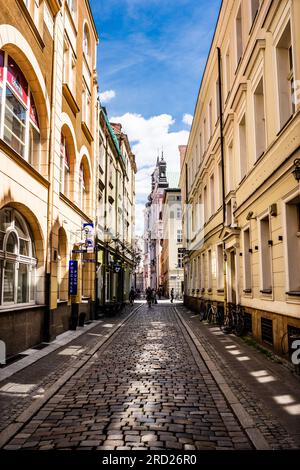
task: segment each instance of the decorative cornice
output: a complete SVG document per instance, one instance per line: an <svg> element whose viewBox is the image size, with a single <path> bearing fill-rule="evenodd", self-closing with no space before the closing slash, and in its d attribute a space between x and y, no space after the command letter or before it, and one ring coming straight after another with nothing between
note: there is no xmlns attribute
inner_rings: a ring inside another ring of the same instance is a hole
<svg viewBox="0 0 300 470"><path fill-rule="evenodd" d="M82 129L89 143L91 144L94 140L93 136L90 131L87 125L84 121L82 121L81 126Z"/></svg>

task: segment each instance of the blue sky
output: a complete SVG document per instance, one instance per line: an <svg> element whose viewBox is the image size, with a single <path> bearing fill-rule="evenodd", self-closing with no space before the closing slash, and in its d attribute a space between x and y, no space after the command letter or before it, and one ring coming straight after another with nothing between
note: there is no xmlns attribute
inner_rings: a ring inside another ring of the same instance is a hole
<svg viewBox="0 0 300 470"><path fill-rule="evenodd" d="M177 145L186 143L190 126L183 121L183 116L193 114L202 74L209 50L220 6L221 0L90 0L90 2L100 39L98 50L98 71L100 92L111 92L102 96L108 98L102 102L107 108L109 117L121 122L131 141L139 170L137 177L137 204L144 205L149 188L149 177L156 159L157 151L163 147L169 170L173 175L179 173L179 159Z"/></svg>

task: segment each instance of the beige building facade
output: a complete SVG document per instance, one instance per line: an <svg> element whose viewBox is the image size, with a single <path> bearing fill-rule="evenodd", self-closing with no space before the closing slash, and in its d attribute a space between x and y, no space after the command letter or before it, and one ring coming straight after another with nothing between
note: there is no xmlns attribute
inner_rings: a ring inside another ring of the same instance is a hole
<svg viewBox="0 0 300 470"><path fill-rule="evenodd" d="M120 179L114 188L114 199L112 209L116 216L114 234L125 245L115 250L127 253L126 258L132 258L131 246L134 227L134 179L136 168L127 137L111 128L107 117L102 119L107 123L101 130L100 116L102 109L98 97L96 62L98 37L88 0L15 0L7 2L0 0L0 323L0 339L6 344L6 356L11 357L26 349L50 340L70 328L76 328L80 314L92 320L97 313L97 307L104 297L102 293L101 275L104 263L98 252L99 241L104 239L102 223L105 211L101 198L106 183L109 189L108 174ZM125 159L113 168L101 166L105 136L110 133L120 154L114 159ZM116 191L116 186L124 188L120 195ZM123 206L125 211L117 215ZM127 277L127 293L130 281Z"/></svg>
<svg viewBox="0 0 300 470"><path fill-rule="evenodd" d="M300 185L294 174L295 162L300 156L300 113L299 88L300 66L300 2L296 0L273 1L269 0L229 0L222 3L215 32L199 92L187 150L182 162L180 183L183 200L184 243L187 250L185 258L185 302L197 310L212 303L222 309L230 303L243 305L248 329L256 339L273 348L279 354L288 355L293 335L300 333Z"/></svg>
<svg viewBox="0 0 300 470"><path fill-rule="evenodd" d="M175 299L181 300L183 295L183 282L184 278L183 269L183 257L182 234L181 199L181 192L179 188L167 188L164 193L162 214L163 236L162 240L161 263L162 283L164 295L169 299L171 292L173 288L174 298Z"/></svg>

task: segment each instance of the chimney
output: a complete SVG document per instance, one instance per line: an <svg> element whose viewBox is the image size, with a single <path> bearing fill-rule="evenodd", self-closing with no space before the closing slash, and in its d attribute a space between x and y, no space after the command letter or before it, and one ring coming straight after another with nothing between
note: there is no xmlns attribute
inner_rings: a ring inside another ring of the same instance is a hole
<svg viewBox="0 0 300 470"><path fill-rule="evenodd" d="M187 145L179 145L178 147L180 155L180 168L182 168L182 166L185 156L187 149Z"/></svg>

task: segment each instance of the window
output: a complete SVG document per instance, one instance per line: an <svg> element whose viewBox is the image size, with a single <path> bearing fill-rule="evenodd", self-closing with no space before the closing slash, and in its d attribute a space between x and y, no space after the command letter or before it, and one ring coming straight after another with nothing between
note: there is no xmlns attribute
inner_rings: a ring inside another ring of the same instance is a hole
<svg viewBox="0 0 300 470"><path fill-rule="evenodd" d="M219 91L219 78L216 82L215 88L216 92L216 122L219 119L220 115L220 108Z"/></svg>
<svg viewBox="0 0 300 470"><path fill-rule="evenodd" d="M76 0L67 0L67 3L70 11L73 17L74 19L76 15Z"/></svg>
<svg viewBox="0 0 300 470"><path fill-rule="evenodd" d="M204 223L206 223L208 219L208 209L207 192L207 188L205 185L203 192L204 202L203 200L204 206Z"/></svg>
<svg viewBox="0 0 300 470"><path fill-rule="evenodd" d="M69 197L70 189L70 164L69 153L67 145L65 136L61 133L60 155L60 192L64 194L65 196Z"/></svg>
<svg viewBox="0 0 300 470"><path fill-rule="evenodd" d="M67 240L66 235L64 229L60 228L58 234L58 246L57 269L57 296L58 300L63 301L68 300L68 275L67 252Z"/></svg>
<svg viewBox="0 0 300 470"><path fill-rule="evenodd" d="M253 23L257 15L259 9L260 1L261 0L251 0L251 19L252 23Z"/></svg>
<svg viewBox="0 0 300 470"><path fill-rule="evenodd" d="M182 241L182 229L178 229L177 232L177 243L181 243Z"/></svg>
<svg viewBox="0 0 300 470"><path fill-rule="evenodd" d="M280 127L281 129L295 111L295 105L294 90L293 55L290 21L288 23L276 47L277 69L278 90L279 100Z"/></svg>
<svg viewBox="0 0 300 470"><path fill-rule="evenodd" d="M260 157L265 150L266 146L265 118L264 95L263 77L261 78L258 84L254 93L254 107L255 129L256 155L256 160Z"/></svg>
<svg viewBox="0 0 300 470"><path fill-rule="evenodd" d="M214 175L211 175L210 180L210 210L212 216L215 212L215 188L214 179Z"/></svg>
<svg viewBox="0 0 300 470"><path fill-rule="evenodd" d="M243 251L244 273L244 292L251 292L252 283L251 282L251 255L249 249L250 251L250 231L251 230L247 229L243 231Z"/></svg>
<svg viewBox="0 0 300 470"><path fill-rule="evenodd" d="M220 245L217 245L217 289L220 290L224 289L224 279L223 260L223 248L222 244L218 244Z"/></svg>
<svg viewBox="0 0 300 470"><path fill-rule="evenodd" d="M271 256L270 229L269 216L268 216L260 220L260 251L261 255L260 259L261 263L261 292L266 293L272 293L272 285Z"/></svg>
<svg viewBox="0 0 300 470"><path fill-rule="evenodd" d="M0 109L4 111L4 121L1 127L0 137L20 155L39 171L40 151L40 144L41 140L40 135L38 115L33 96L31 92L28 84L22 72L14 60L6 53L0 50Z"/></svg>
<svg viewBox="0 0 300 470"><path fill-rule="evenodd" d="M63 80L69 87L72 92L75 93L75 89L76 69L76 59L73 51L69 41L67 37L65 37L64 44L64 76Z"/></svg>
<svg viewBox="0 0 300 470"><path fill-rule="evenodd" d="M219 208L222 204L223 200L223 192L222 190L223 186L222 171L222 167L221 160L218 164L218 198L219 196L218 206Z"/></svg>
<svg viewBox="0 0 300 470"><path fill-rule="evenodd" d="M231 85L231 81L230 64L230 51L229 46L226 53L225 62L225 68L226 88L226 92L225 96L227 97L228 93L229 95Z"/></svg>
<svg viewBox="0 0 300 470"><path fill-rule="evenodd" d="M209 139L211 138L213 129L212 116L212 101L210 101L209 104L209 116L208 114L209 118Z"/></svg>
<svg viewBox="0 0 300 470"><path fill-rule="evenodd" d="M86 179L83 164L80 165L79 178L79 206L82 211L86 211L86 197L87 193L86 188Z"/></svg>
<svg viewBox="0 0 300 470"><path fill-rule="evenodd" d="M238 67L238 65L241 59L243 52L243 42L242 23L242 16L241 5L240 5L236 19L236 63Z"/></svg>
<svg viewBox="0 0 300 470"><path fill-rule="evenodd" d="M177 207L177 219L181 219L182 217L182 212L181 207Z"/></svg>
<svg viewBox="0 0 300 470"><path fill-rule="evenodd" d="M287 226L286 234L287 239L286 242L287 249L288 269L288 290L291 292L300 292L300 272L299 268L300 250L300 197L298 196L286 204L286 228Z"/></svg>
<svg viewBox="0 0 300 470"><path fill-rule="evenodd" d="M90 126L90 118L91 96L87 86L85 82L85 80L83 80L82 100L82 121L85 122L88 127Z"/></svg>
<svg viewBox="0 0 300 470"><path fill-rule="evenodd" d="M183 253L182 249L178 248L178 268L183 268Z"/></svg>
<svg viewBox="0 0 300 470"><path fill-rule="evenodd" d="M83 40L83 51L87 59L89 59L90 51L90 38L88 28L86 24L84 25Z"/></svg>
<svg viewBox="0 0 300 470"><path fill-rule="evenodd" d="M207 147L207 134L206 123L206 119L204 119L203 129L204 141L204 148L203 150L205 154Z"/></svg>
<svg viewBox="0 0 300 470"><path fill-rule="evenodd" d="M247 159L246 138L246 118L245 113L239 123L239 140L240 162L240 176L241 180L243 179L247 172Z"/></svg>
<svg viewBox="0 0 300 470"><path fill-rule="evenodd" d="M211 289L212 289L212 251L210 250L208 250L208 256L207 260L208 266L208 288Z"/></svg>
<svg viewBox="0 0 300 470"><path fill-rule="evenodd" d="M200 132L199 144L200 156L200 162L202 161L203 155L203 142L202 133Z"/></svg>
<svg viewBox="0 0 300 470"><path fill-rule="evenodd" d="M35 299L35 270L37 262L33 240L29 226L19 212L11 208L5 208L0 211L0 279L2 279L2 283L0 291L0 306L6 306L9 304L19 304L34 303Z"/></svg>

